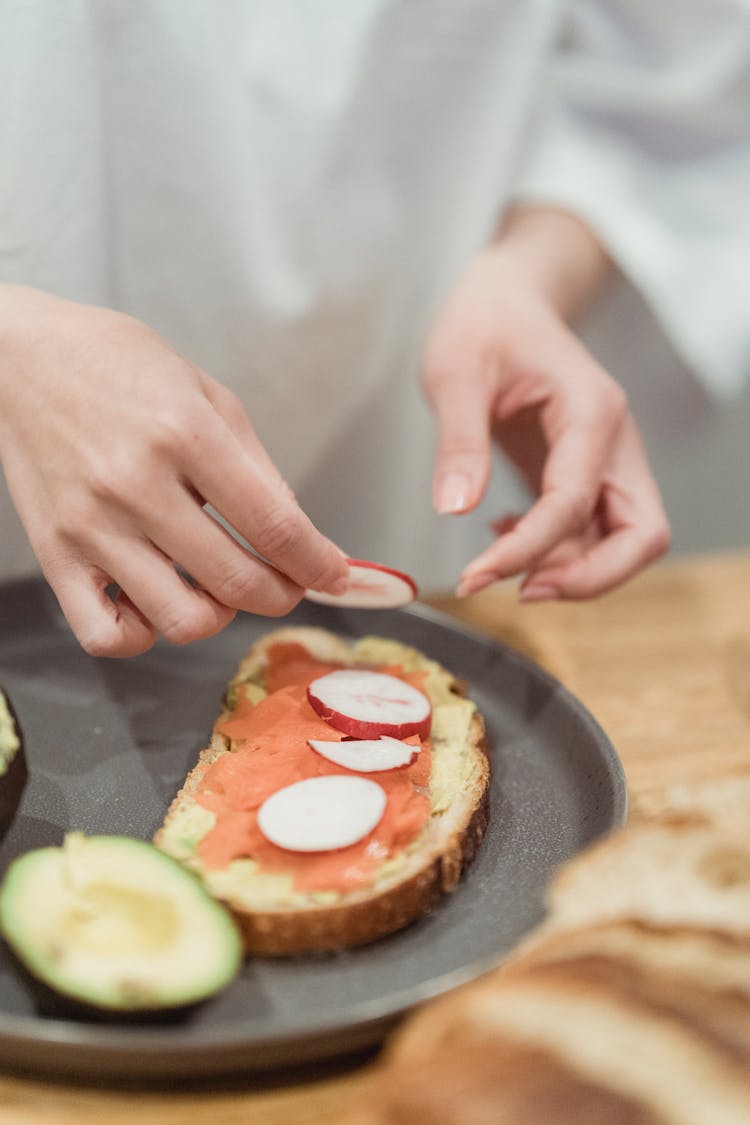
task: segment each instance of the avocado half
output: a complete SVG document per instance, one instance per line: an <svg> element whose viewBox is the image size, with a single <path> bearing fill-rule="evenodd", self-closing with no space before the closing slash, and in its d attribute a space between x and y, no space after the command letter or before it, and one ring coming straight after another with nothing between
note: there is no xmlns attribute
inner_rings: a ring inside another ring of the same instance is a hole
<svg viewBox="0 0 750 1125"><path fill-rule="evenodd" d="M0 840L4 837L14 818L28 778L28 772L25 753L23 735L15 711L7 694L0 688Z"/></svg>
<svg viewBox="0 0 750 1125"><path fill-rule="evenodd" d="M144 1012L181 1007L201 1001L226 986L237 973L243 956L240 934L229 913L206 892L195 876L149 843L121 836L90 836L70 832L61 847L46 847L28 852L10 864L0 890L0 927L3 937L29 973L57 993L93 1008L122 1012Z"/></svg>

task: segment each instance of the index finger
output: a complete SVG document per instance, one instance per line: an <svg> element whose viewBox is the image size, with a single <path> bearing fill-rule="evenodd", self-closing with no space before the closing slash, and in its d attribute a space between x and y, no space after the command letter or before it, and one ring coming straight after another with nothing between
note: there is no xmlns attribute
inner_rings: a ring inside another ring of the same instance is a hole
<svg viewBox="0 0 750 1125"><path fill-rule="evenodd" d="M439 377L431 372L425 382L427 397L436 417L438 445L433 480L433 498L436 510L442 514L470 511L479 503L486 489L491 467L490 397L486 381L479 378L478 360L467 354L453 369Z"/></svg>
<svg viewBox="0 0 750 1125"><path fill-rule="evenodd" d="M209 421L194 437L188 462L185 467L190 484L259 555L301 587L333 591L339 581L347 579L348 569L340 550L317 529L289 493L270 477L265 464L256 460L212 409Z"/></svg>
<svg viewBox="0 0 750 1125"><path fill-rule="evenodd" d="M260 440L242 402L236 394L197 368L197 373L206 396L222 419L232 431L239 442L261 469L265 471L272 483L292 496L292 491Z"/></svg>

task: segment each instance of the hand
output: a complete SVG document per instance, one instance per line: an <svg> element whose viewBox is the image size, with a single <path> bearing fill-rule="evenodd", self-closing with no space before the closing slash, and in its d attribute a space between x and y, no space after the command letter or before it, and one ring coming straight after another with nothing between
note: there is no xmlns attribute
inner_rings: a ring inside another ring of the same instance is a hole
<svg viewBox="0 0 750 1125"><path fill-rule="evenodd" d="M335 592L348 572L339 550L314 528L297 504L261 444L238 398L176 353L145 325L118 313L78 305L27 289L8 287L0 291L0 451L10 492L41 566L82 646L92 655L125 656L146 651L160 634L178 645L219 632L239 610L274 616L288 613L307 587ZM207 502L260 554L260 559L240 545L203 507ZM106 592L113 583L121 589L115 601Z"/></svg>
<svg viewBox="0 0 750 1125"><path fill-rule="evenodd" d="M534 263L524 263L519 240L490 247L471 264L436 321L427 346L423 378L425 393L437 416L439 446L434 481L434 502L440 512L466 512L477 506L488 484L494 438L538 498L526 514L511 513L493 524L498 540L463 570L457 593L461 596L478 591L499 579L524 573L520 596L524 601L591 598L623 582L667 549L670 529L623 391L590 355L567 326L554 287Z"/></svg>

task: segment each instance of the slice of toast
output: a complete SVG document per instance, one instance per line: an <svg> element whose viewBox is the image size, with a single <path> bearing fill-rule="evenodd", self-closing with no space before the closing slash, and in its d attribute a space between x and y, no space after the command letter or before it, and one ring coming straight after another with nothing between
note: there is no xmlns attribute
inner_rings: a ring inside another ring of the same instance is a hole
<svg viewBox="0 0 750 1125"><path fill-rule="evenodd" d="M701 1125L708 1122L745 1125L750 1109L750 1087L747 1080L747 1019L743 1030L739 1000L727 994L672 992L669 1001L653 986L655 977L626 977L621 973L592 972L586 960L537 967L507 976L495 974L444 997L416 1013L391 1043L386 1059L367 1090L367 1100L340 1121L349 1125L399 1125L405 1121L445 1125L516 1122L531 1125L620 1122L636 1125ZM475 1053L482 1065L470 1062Z"/></svg>
<svg viewBox="0 0 750 1125"><path fill-rule="evenodd" d="M631 826L628 832L614 834L566 864L556 877L548 892L549 916L537 935L624 918L639 920L654 927L697 927L726 933L747 941L750 937L750 846L736 833L699 820L677 819L673 822L664 818Z"/></svg>
<svg viewBox="0 0 750 1125"><path fill-rule="evenodd" d="M367 637L351 643L324 629L286 626L262 637L248 652L228 686L224 706L211 740L168 810L154 843L198 874L210 892L229 907L241 929L248 952L274 956L345 948L366 943L403 927L420 917L454 888L481 841L489 816L489 763L483 718L453 674L415 649L385 638ZM379 859L362 884L351 888L299 885L300 855L278 849L269 867L268 850L239 855L221 866L205 863L205 840L216 824L216 813L206 806L207 771L223 756L244 753L253 768L246 744L221 729L239 714L246 714L267 697L266 672L279 649L273 646L299 646L323 665L372 667L410 677L430 699L432 710L429 782L418 791L428 797L426 820L413 837Z"/></svg>

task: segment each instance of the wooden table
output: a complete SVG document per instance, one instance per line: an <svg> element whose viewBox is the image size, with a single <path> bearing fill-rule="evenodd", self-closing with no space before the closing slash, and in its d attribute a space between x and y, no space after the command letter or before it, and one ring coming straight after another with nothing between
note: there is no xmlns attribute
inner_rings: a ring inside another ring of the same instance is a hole
<svg viewBox="0 0 750 1125"><path fill-rule="evenodd" d="M658 810L670 785L750 772L750 550L729 555L695 557L663 563L622 589L593 603L518 606L512 585L485 592L463 602L434 597L432 603L477 628L516 647L547 668L586 704L611 737L625 766L631 797L631 818ZM127 1091L0 1077L0 1122L4 1125L200 1125L310 1125L334 1121L348 1099L366 1092L371 1064L325 1072L277 1087L261 1082L177 1091Z"/></svg>

